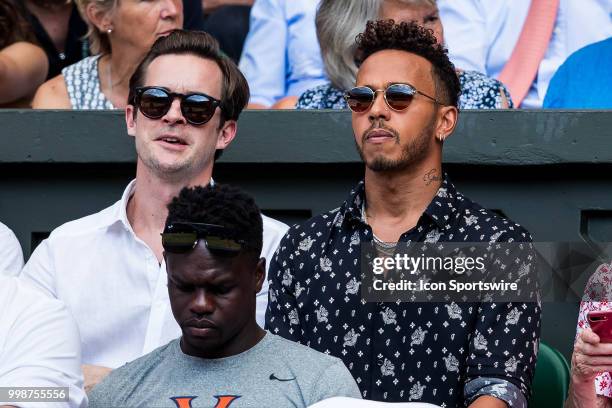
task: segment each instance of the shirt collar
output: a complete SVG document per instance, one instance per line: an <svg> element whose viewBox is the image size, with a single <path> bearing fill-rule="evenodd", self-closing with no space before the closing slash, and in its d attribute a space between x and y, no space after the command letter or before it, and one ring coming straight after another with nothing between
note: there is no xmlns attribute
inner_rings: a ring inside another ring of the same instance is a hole
<svg viewBox="0 0 612 408"><path fill-rule="evenodd" d="M123 193L118 206L116 214L116 220L122 223L125 228L133 233L133 231L127 216L127 206L131 197L132 197L135 191L136 185L136 178L128 184Z"/></svg>
<svg viewBox="0 0 612 408"><path fill-rule="evenodd" d="M132 197L135 192L136 186L136 179L133 179L127 186L124 191L116 209L113 222L121 222L125 228L129 231L133 233L132 228L127 216L127 206L131 197ZM215 182L211 177L210 181L210 185L214 186Z"/></svg>
<svg viewBox="0 0 612 408"><path fill-rule="evenodd" d="M432 221L441 229L447 225L453 215L455 215L459 206L461 200L456 190L454 185L450 180L446 173L443 173L443 181L435 196L425 210L423 215L428 217ZM344 221L362 222L362 205L365 199L365 183L363 179L352 189L342 207L340 212Z"/></svg>

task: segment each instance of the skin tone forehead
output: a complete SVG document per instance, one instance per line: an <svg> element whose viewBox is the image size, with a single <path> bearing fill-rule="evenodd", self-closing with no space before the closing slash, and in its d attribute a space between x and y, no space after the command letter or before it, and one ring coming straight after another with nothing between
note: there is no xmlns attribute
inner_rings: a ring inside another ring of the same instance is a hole
<svg viewBox="0 0 612 408"><path fill-rule="evenodd" d="M383 50L370 55L362 64L358 72L356 82L356 86L369 86L374 89L383 89L393 83L408 83L414 86L421 91L432 95L436 92L431 71L432 67L431 63L424 58L408 52L399 50Z"/></svg>
<svg viewBox="0 0 612 408"><path fill-rule="evenodd" d="M144 86L158 86L163 87L175 92L183 93L198 92L207 94L221 100L222 77L222 73L217 63L212 60L203 58L190 54L168 54L157 57L149 64L144 81Z"/></svg>
<svg viewBox="0 0 612 408"><path fill-rule="evenodd" d="M195 249L185 254L178 254L168 253L167 257L169 276L172 280L182 283L196 284L209 283L215 283L215 284L238 279L247 268L242 256L227 258L218 257L211 255L204 243L200 241Z"/></svg>

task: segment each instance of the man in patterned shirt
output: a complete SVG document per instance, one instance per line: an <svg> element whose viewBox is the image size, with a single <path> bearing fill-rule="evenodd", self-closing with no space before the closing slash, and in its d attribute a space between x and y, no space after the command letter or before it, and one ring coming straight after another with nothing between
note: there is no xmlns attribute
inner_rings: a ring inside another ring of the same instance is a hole
<svg viewBox="0 0 612 408"><path fill-rule="evenodd" d="M347 92L356 144L365 166L365 179L356 186L342 206L291 228L281 243L269 270L270 296L265 325L272 332L342 359L356 380L364 398L385 401L417 401L433 403L445 407L526 407L535 367L540 331L540 306L535 289L527 302L442 303L365 302L359 294L363 282L360 245L372 241L377 250L391 254L398 242L465 242L528 243L532 238L524 228L485 209L459 193L441 169L443 141L454 131L458 116L459 82L445 50L437 44L430 32L411 23L395 24L391 21L369 22L365 31L357 38L357 54L361 62L356 87ZM533 260L533 251L526 249L516 254L514 262L519 265Z"/></svg>

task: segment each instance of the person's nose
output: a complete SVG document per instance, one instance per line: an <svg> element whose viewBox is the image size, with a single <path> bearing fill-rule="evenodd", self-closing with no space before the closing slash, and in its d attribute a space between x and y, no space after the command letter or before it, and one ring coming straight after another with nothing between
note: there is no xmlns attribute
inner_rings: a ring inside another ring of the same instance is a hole
<svg viewBox="0 0 612 408"><path fill-rule="evenodd" d="M384 91L380 90L376 90L374 96L374 100L370 109L369 113L369 117L372 121L380 119L389 120L390 118L390 109L386 103L384 99Z"/></svg>
<svg viewBox="0 0 612 408"><path fill-rule="evenodd" d="M212 313L215 309L215 305L214 300L211 293L202 288L198 288L195 292L192 300L190 306L190 311L194 314L200 316L208 315Z"/></svg>
<svg viewBox="0 0 612 408"><path fill-rule="evenodd" d="M167 113L163 116L162 120L166 123L171 124L185 124L187 123L181 111L180 104L180 98L174 98L172 102L171 106Z"/></svg>
<svg viewBox="0 0 612 408"><path fill-rule="evenodd" d="M161 18L164 19L176 18L182 11L182 3L175 0L162 0L161 13Z"/></svg>

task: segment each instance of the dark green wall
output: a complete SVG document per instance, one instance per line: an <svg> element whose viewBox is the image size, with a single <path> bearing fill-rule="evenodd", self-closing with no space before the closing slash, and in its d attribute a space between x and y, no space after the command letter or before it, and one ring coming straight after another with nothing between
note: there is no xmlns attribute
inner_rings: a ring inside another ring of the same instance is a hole
<svg viewBox="0 0 612 408"><path fill-rule="evenodd" d="M536 241L580 241L587 236L600 241L612 241L612 142L612 112L510 111L468 111L461 114L459 128L445 144L445 168L459 190L486 207L497 210L528 228ZM127 182L134 176L135 158L133 139L126 135L123 114L119 112L35 111L8 111L0 111L0 173L0 219L14 230L21 242L27 257L36 241L61 223L98 211L118 200ZM339 205L364 172L354 147L349 113L335 111L287 112L259 111L244 113L240 120L238 136L217 164L214 175L217 180L239 185L251 192L265 212L288 222L296 222ZM544 304L543 339L569 356L574 337L577 314L577 300L591 271L578 270L564 276L568 289L566 301Z"/></svg>

